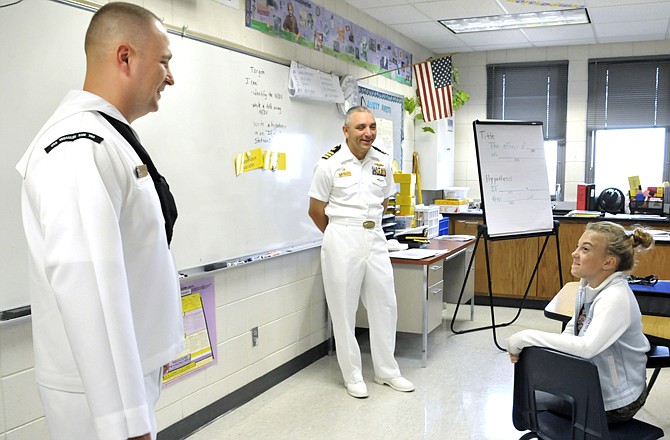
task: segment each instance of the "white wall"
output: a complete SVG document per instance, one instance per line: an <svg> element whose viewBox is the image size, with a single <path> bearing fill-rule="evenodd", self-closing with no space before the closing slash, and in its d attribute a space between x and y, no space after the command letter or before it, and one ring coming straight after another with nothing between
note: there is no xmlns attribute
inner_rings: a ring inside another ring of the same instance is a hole
<svg viewBox="0 0 670 440"><path fill-rule="evenodd" d="M320 271L319 248L222 271L215 275L218 364L165 389L158 404L159 429L163 429L247 384L326 340L326 308ZM368 71L313 50L244 27L244 0L239 0L239 10L210 0L148 0L135 2L153 11L168 24L181 28L188 25L188 30L288 60L295 60L308 66L339 75L351 74L358 78L370 75ZM34 379L30 319L0 324L0 440L38 440L48 438ZM422 61L433 54L341 0L323 0L316 3L362 26L413 54L415 61ZM414 95L413 89L378 75L361 83L402 95ZM251 346L250 328L259 326L260 344L256 347ZM236 121L227 121L232 127ZM411 150L406 153L411 160ZM331 146L320 146L325 150Z"/></svg>
<svg viewBox="0 0 670 440"><path fill-rule="evenodd" d="M486 119L486 64L556 60L569 60L568 82L568 103L566 149L566 169L564 195L566 201L576 201L576 184L584 181L585 175L588 60L594 58L619 57L670 54L670 40L649 42L570 46L560 46L545 48L521 49L457 54L453 56L454 63L459 69L460 86L470 94L471 100L455 114L456 151L455 156L455 186L470 186L469 198L481 198L479 184L472 121L479 119Z"/></svg>

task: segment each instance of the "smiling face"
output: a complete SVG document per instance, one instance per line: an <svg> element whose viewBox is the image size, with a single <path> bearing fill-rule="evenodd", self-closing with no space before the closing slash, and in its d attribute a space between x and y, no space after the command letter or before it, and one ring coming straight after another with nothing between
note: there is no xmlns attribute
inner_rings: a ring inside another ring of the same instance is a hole
<svg viewBox="0 0 670 440"><path fill-rule="evenodd" d="M174 85L174 79L169 67L169 62L172 57L168 35L160 21L155 21L155 26L148 32L146 37L136 50L134 88L135 110L134 119L158 110L162 91L169 85Z"/></svg>
<svg viewBox="0 0 670 440"><path fill-rule="evenodd" d="M366 156L376 138L376 122L374 116L368 111L356 111L351 113L343 127L343 131L345 135L347 144L350 150L354 156L361 160Z"/></svg>
<svg viewBox="0 0 670 440"><path fill-rule="evenodd" d="M99 9L93 16L85 37L86 73L83 89L104 99L114 106L125 118L129 124L140 117L157 110L161 94L167 85L174 85L174 80L169 65L172 55L167 31L156 15L138 5L122 2L110 2Z"/></svg>
<svg viewBox="0 0 670 440"><path fill-rule="evenodd" d="M573 260L571 268L571 274L576 277L586 280L591 287L596 287L616 270L618 262L616 257L607 253L607 242L605 236L599 233L587 230L581 237L579 241L576 249L572 254Z"/></svg>

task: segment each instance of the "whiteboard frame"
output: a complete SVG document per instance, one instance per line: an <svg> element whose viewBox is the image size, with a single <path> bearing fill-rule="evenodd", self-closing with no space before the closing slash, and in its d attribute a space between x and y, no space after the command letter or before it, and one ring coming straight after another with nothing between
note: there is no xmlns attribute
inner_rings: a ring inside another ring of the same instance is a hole
<svg viewBox="0 0 670 440"><path fill-rule="evenodd" d="M489 205L490 214L496 214L496 208L490 209L491 195L487 186L484 185L484 173L488 170L481 165L485 162L482 157L482 150L485 146L481 145L478 133L478 126L530 126L534 127L539 126L540 133L543 133L543 123L539 121L493 120L474 120L473 125L478 171L478 175L482 198L482 209L484 225L486 225L486 236L490 238L513 238L554 234L554 224L551 200L549 193L546 165L544 158L544 140L543 136L541 137L542 143L542 151L541 155L544 168L544 178L540 183L546 186L547 197L546 204L536 213L541 217L539 221L539 227L526 228L525 223L528 217L528 213L524 213L518 209L519 217L513 219L520 221L520 227L509 228L500 230L496 229L499 225L497 223L497 219L493 221L494 227L491 232L491 217L487 217L487 205ZM528 182L523 181L518 185L521 186Z"/></svg>

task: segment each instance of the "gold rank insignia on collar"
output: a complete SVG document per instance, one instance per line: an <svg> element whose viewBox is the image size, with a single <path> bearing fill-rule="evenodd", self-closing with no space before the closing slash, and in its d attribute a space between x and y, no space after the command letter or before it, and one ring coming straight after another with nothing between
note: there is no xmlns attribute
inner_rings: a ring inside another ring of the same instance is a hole
<svg viewBox="0 0 670 440"><path fill-rule="evenodd" d="M148 176L148 168L146 164L142 164L135 167L135 173L137 178L143 178L147 176Z"/></svg>

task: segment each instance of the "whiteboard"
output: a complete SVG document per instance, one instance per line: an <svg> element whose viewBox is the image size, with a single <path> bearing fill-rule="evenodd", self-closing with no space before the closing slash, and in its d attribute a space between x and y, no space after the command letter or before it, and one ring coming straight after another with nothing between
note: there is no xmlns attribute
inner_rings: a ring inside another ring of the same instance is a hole
<svg viewBox="0 0 670 440"><path fill-rule="evenodd" d="M176 84L163 92L159 111L139 119L133 126L159 170L169 183L179 210L172 246L179 270L266 252L318 245L322 236L308 216L308 192L314 165L324 153L343 141L341 128L343 120L335 104L312 101L293 101L287 96L288 66L180 36L171 35L172 69ZM0 274L5 284L0 301L0 311L28 304L27 251L20 216L20 177L14 167L34 136L69 90L82 88L85 67L83 38L93 12L46 0L31 0L0 10L0 40L5 61L0 72L0 141L3 151L0 194L5 208L1 217L2 237ZM255 149L286 153L286 170L251 170L236 177L234 163L235 154Z"/></svg>
<svg viewBox="0 0 670 440"><path fill-rule="evenodd" d="M501 237L551 232L553 228L553 219L544 149L542 122L475 120L473 124L482 198L484 222L487 227L487 234L492 237Z"/></svg>

